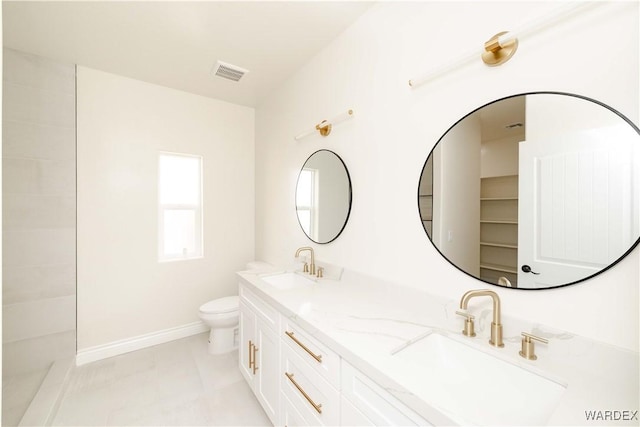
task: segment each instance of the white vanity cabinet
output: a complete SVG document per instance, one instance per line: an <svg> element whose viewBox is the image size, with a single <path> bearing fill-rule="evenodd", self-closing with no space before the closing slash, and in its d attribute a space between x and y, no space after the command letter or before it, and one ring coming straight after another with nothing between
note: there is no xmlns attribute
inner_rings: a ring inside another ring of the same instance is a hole
<svg viewBox="0 0 640 427"><path fill-rule="evenodd" d="M240 283L240 329L239 362L241 372L274 425L296 426L325 425L331 426L422 425L431 425L384 389L348 363L326 345L309 329L304 329L293 320L286 317L251 290L251 286Z"/></svg>
<svg viewBox="0 0 640 427"><path fill-rule="evenodd" d="M279 376L280 348L280 342L277 332L279 328L279 314L275 309L251 292L245 286L240 285L240 326L239 363L241 372L251 387L259 402L274 425L280 424L279 412L280 408L280 380Z"/></svg>

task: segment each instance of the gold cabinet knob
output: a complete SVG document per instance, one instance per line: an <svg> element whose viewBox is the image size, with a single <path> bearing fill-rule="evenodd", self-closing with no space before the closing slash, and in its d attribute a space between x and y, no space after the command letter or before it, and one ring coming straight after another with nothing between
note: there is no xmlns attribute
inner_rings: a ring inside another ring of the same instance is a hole
<svg viewBox="0 0 640 427"><path fill-rule="evenodd" d="M522 357L529 360L535 360L538 358L535 354L535 345L534 340L544 344L548 344L549 342L547 339L534 335L522 332L522 348L519 354Z"/></svg>

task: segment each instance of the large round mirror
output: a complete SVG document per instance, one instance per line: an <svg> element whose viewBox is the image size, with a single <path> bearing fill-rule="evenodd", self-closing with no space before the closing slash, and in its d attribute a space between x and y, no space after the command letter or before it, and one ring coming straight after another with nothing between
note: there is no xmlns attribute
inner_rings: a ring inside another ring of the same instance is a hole
<svg viewBox="0 0 640 427"><path fill-rule="evenodd" d="M440 139L425 162L418 188L418 202L421 219L428 237L440 253L455 266L466 273L488 283L523 289L542 289L574 284L600 273L620 260L637 245L640 234L640 132L628 119L606 105L584 97L561 93L532 93L513 96L495 101L472 112L453 125Z"/></svg>
<svg viewBox="0 0 640 427"><path fill-rule="evenodd" d="M338 237L346 225L351 210L351 183L349 173L342 159L334 152L327 150L319 150L312 154L303 165L298 177L296 189L296 209L298 220L303 231L315 243L329 243Z"/></svg>

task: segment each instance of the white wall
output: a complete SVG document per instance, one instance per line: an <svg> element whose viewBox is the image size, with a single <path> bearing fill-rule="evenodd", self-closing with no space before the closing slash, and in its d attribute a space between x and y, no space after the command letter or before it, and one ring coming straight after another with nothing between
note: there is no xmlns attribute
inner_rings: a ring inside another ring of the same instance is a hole
<svg viewBox="0 0 640 427"><path fill-rule="evenodd" d="M513 175L518 175L518 161L519 163L518 152L519 142L525 139L524 133L521 134L482 142L482 148L480 153L481 161L481 178Z"/></svg>
<svg viewBox="0 0 640 427"><path fill-rule="evenodd" d="M4 139L2 156L4 184L3 189L3 243L5 248L3 259L3 375L8 376L48 369L55 360L72 357L75 353L76 262L75 157L75 65L55 62L35 55L3 48L4 61L3 92L4 115L2 124Z"/></svg>
<svg viewBox="0 0 640 427"><path fill-rule="evenodd" d="M479 59L435 81L412 90L406 83L482 44L495 33L517 27L559 6L557 2L381 2L371 8L353 25L277 90L256 109L256 256L276 264L291 263L296 248L311 243L300 230L295 216L294 195L297 173L309 154L322 147L336 151L349 167L353 185L353 207L349 221L342 235L329 245L314 245L318 259L458 300L465 290L487 286L453 268L431 245L420 222L416 199L418 182L425 159L440 136L463 115L490 101L517 93L541 90L570 92L592 97L617 109L637 124L639 119L638 2L600 3L573 19L556 22L553 27L521 39L519 49L511 61L499 67L486 67ZM637 351L639 335L638 301L640 250L636 249L625 259L604 274L579 285L550 290L534 291L499 289L504 313L563 329ZM354 118L335 127L327 139L315 134L297 143L292 137L324 118L336 115L353 107ZM603 60L596 52L607 52Z"/></svg>
<svg viewBox="0 0 640 427"><path fill-rule="evenodd" d="M438 209L434 213L433 230L434 242L444 256L464 271L480 277L480 164L481 124L477 115L471 115L451 129L442 140L438 148L439 155L433 158L439 160L433 170L438 172L434 179L434 198L437 202ZM442 198L442 194L451 196Z"/></svg>
<svg viewBox="0 0 640 427"><path fill-rule="evenodd" d="M236 272L254 257L254 109L190 94L86 68L78 67L78 118L77 123L78 171L78 352L89 348L198 322L198 307L211 299L237 293ZM157 263L157 167L159 150L203 155L204 259Z"/></svg>
<svg viewBox="0 0 640 427"><path fill-rule="evenodd" d="M555 137L572 132L585 132L600 128L620 125L622 120L613 112L592 102L573 97L546 95L554 98L552 102L542 99L545 97L527 97L526 106L526 137L521 140L536 140Z"/></svg>

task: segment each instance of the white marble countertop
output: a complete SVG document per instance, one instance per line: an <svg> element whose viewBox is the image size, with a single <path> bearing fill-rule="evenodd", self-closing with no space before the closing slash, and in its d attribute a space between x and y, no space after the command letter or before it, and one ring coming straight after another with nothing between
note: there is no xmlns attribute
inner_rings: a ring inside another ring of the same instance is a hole
<svg viewBox="0 0 640 427"><path fill-rule="evenodd" d="M373 278L347 271L342 274L340 280L320 279L311 287L286 290L278 290L262 280L259 272L238 272L242 281L286 316L290 318L425 419L436 425L461 425L478 424L472 419L465 419L421 398L413 391L406 365L392 355L393 351L409 341L431 331L451 337L477 349L554 381L566 387L555 409L546 421L547 425L638 425L638 411L640 390L639 357L637 353L536 324L528 324L518 319L503 316L505 348L492 348L488 343L491 318L491 298L476 298L469 305L469 312L476 316L476 338L469 338L462 335L463 318L455 314L459 301L448 300L413 289L390 284ZM537 361L528 361L518 355L521 344L520 332L528 332L549 339L549 345L536 344ZM496 399L500 399L499 391L487 385L487 393L496 393ZM587 420L586 411L592 411L597 420ZM616 417L633 418L629 420L615 420ZM524 412L531 408L516 408ZM499 294L499 288L491 288Z"/></svg>

